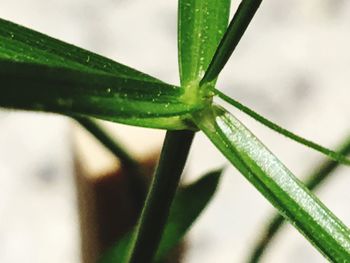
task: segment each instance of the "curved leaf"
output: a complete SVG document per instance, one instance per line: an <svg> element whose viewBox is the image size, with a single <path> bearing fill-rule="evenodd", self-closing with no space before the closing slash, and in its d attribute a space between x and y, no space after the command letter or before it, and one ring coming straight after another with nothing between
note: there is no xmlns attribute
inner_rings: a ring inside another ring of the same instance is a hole
<svg viewBox="0 0 350 263"><path fill-rule="evenodd" d="M223 109L213 105L213 108L205 112L197 113L194 118L198 126L235 167L276 207L283 216L287 219L325 256L333 262L346 262L350 257L350 232L348 228L319 201L278 159L242 124L233 116Z"/></svg>

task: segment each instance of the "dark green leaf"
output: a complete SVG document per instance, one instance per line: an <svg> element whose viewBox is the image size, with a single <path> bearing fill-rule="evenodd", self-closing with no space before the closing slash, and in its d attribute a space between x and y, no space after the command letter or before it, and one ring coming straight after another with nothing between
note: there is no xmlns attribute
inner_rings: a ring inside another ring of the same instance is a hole
<svg viewBox="0 0 350 263"><path fill-rule="evenodd" d="M201 85L205 84L211 81L217 77L225 65L238 44L245 31L260 5L263 0L242 0L242 1L237 10L222 40L221 41L219 46L206 72L205 71L205 75L201 81Z"/></svg>
<svg viewBox="0 0 350 263"><path fill-rule="evenodd" d="M110 74L121 77L127 77L142 80L160 82L159 80L126 66L113 61L109 59L88 51L63 42L40 33L13 23L0 18L0 58L18 62L22 62L40 64L55 67L61 67L75 69L79 71L98 72L110 73Z"/></svg>
<svg viewBox="0 0 350 263"><path fill-rule="evenodd" d="M74 115L87 115L99 118L129 124L156 128L177 129L191 128L182 120L187 118L187 114L200 106L188 103L184 90L178 87L166 84L152 77L98 55L76 47L4 20L0 19L0 72L1 88L0 107L5 107L30 110L39 110Z"/></svg>
<svg viewBox="0 0 350 263"><path fill-rule="evenodd" d="M282 215L287 219L325 256L333 262L346 262L350 257L350 232L348 228L319 201L278 159L242 124L233 116L223 109L215 106L210 110L196 114L194 118L198 126L235 167L277 208Z"/></svg>
<svg viewBox="0 0 350 263"><path fill-rule="evenodd" d="M71 115L88 115L103 119L129 124L171 129L180 129L187 125L181 121L181 117L197 108L182 102L182 89L167 84L135 79L99 73L84 72L65 68L50 67L45 65L38 65L14 62L6 60L0 60L0 69L1 89L0 106L30 110L38 110L61 113ZM167 117L172 117L169 121Z"/></svg>
<svg viewBox="0 0 350 263"><path fill-rule="evenodd" d="M214 194L218 184L222 170L218 170L207 174L195 182L187 186L180 188L176 194L174 201L171 207L170 213L160 245L158 252L156 256L156 261L159 261L166 256L168 252L178 244L194 222L208 204ZM99 262L104 263L125 262L128 251L129 243L132 235L128 234L118 242L118 244L105 254Z"/></svg>
<svg viewBox="0 0 350 263"><path fill-rule="evenodd" d="M179 0L178 29L179 69L180 67L181 86L190 89L196 89L207 68L222 37L227 27L230 7L230 0Z"/></svg>

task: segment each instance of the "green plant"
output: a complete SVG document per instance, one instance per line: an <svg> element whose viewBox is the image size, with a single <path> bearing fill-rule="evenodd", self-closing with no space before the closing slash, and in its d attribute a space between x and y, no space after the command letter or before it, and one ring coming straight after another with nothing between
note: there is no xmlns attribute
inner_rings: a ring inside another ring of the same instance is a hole
<svg viewBox="0 0 350 263"><path fill-rule="evenodd" d="M75 117L84 125L84 117L93 117L138 126L168 130L158 167L138 225L133 235L128 237L124 249L126 262L152 262L154 258L160 259L158 245L163 242L162 235L194 134L199 130L203 131L207 136L235 167L327 258L335 262L346 262L350 260L350 233L347 227L328 210L248 129L226 110L213 102L213 96L216 95L271 128L295 140L319 151L341 163L350 164L349 160L341 153L332 151L292 133L280 127L214 88L216 79L232 53L262 1L243 0L227 28L230 4L229 0L179 0L178 32L179 62L181 82L180 87L164 83L150 76L92 53L61 42L4 20L0 20L0 78L2 82L0 106L28 110L37 110L60 113ZM113 151L129 166L135 167L134 162L122 151ZM171 244L182 237L184 230L179 234L170 234ZM110 147L114 142L102 139ZM91 130L98 138L98 132Z"/></svg>

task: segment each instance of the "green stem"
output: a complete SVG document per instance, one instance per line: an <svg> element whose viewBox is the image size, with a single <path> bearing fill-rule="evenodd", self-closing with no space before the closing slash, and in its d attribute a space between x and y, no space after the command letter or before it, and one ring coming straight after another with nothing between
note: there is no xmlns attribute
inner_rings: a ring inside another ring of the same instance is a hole
<svg viewBox="0 0 350 263"><path fill-rule="evenodd" d="M271 121L244 105L238 101L226 95L218 90L214 90L215 94L216 94L222 99L236 108L245 113L257 121L269 128L295 141L313 149L327 156L335 161L339 162L345 165L350 165L350 159L338 152L331 150L316 143L312 141L306 139L292 132L291 132L275 123Z"/></svg>
<svg viewBox="0 0 350 263"><path fill-rule="evenodd" d="M142 173L142 168L140 164L133 158L131 156L124 147L123 147L114 139L101 127L97 123L91 119L82 117L72 116L75 120L91 134L115 156L119 159L122 166L125 170L125 174L127 174L126 179L129 186L136 205L141 209L143 205L146 196L147 186L145 179Z"/></svg>
<svg viewBox="0 0 350 263"><path fill-rule="evenodd" d="M223 37L206 72L200 83L201 85L209 82L216 78L227 62L232 54L250 23L260 5L263 0L242 0L241 4L240 4Z"/></svg>
<svg viewBox="0 0 350 263"><path fill-rule="evenodd" d="M132 263L151 263L156 253L168 216L170 207L174 197L190 148L194 135L193 131L168 131L164 143L157 169L142 212L139 223L136 229L132 245L131 253L127 262Z"/></svg>
<svg viewBox="0 0 350 263"><path fill-rule="evenodd" d="M286 221L281 215L276 213L269 221L270 223L267 225L263 235L255 246L247 262L251 263L255 263L259 262L262 257L268 246L274 238ZM314 190L329 177L330 174L336 170L340 166L339 162L331 160L323 162L315 172L309 176L306 180L305 184L310 190ZM339 150L339 152L345 155L350 154L350 138L347 139L343 145Z"/></svg>

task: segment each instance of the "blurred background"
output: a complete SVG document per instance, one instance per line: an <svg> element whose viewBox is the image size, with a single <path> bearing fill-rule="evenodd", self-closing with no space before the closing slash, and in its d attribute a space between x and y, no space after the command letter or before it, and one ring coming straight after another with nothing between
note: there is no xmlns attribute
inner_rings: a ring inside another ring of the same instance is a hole
<svg viewBox="0 0 350 263"><path fill-rule="evenodd" d="M264 2L232 58L225 68L218 82L217 87L283 126L323 145L334 148L350 133L350 87L350 2L342 0L270 0ZM77 263L81 262L76 190L74 178L74 161L76 148L85 147L89 143L74 124L67 118L51 114L28 113L0 110L0 262L12 263L23 262L33 263L56 262ZM59 39L96 52L171 83L178 84L177 51L176 33L177 1L147 0L102 0L98 1L78 0L74 1L64 0L0 0L0 17L29 27ZM274 210L268 203L235 169L230 167L226 171L221 181L219 190L213 201L189 233L187 240L188 249L184 259L184 263L244 262L268 217ZM320 154L299 145L271 131L238 112L232 110L299 178L307 175L323 158ZM326 262L310 244L295 230L288 226L281 233L270 248L263 262ZM341 166L318 192L320 198L345 224L350 225L349 193L350 169ZM183 181L190 182L208 170L227 163L200 132L195 139ZM132 151L142 154L156 150L161 144L164 132L113 124L117 134ZM239 1L233 1L232 14Z"/></svg>

